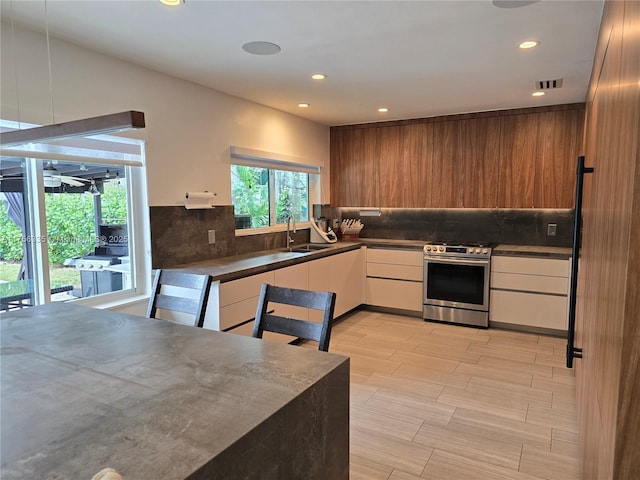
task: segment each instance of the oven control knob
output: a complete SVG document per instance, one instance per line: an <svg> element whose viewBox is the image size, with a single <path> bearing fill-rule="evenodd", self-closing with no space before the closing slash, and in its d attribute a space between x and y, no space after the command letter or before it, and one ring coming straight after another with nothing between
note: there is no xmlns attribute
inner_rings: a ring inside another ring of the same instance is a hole
<svg viewBox="0 0 640 480"><path fill-rule="evenodd" d="M103 265L100 265L96 267L101 270L102 269L105 267Z"/></svg>
<svg viewBox="0 0 640 480"><path fill-rule="evenodd" d="M481 253L481 249L480 248L476 248L475 251L476 254L480 254Z"/></svg>
<svg viewBox="0 0 640 480"><path fill-rule="evenodd" d="M487 250L486 248L482 250L482 253L486 255L487 253L488 255L488 248Z"/></svg>
<svg viewBox="0 0 640 480"><path fill-rule="evenodd" d="M426 248L425 248L427 252L431 251L431 247L430 246L426 246Z"/></svg>
<svg viewBox="0 0 640 480"><path fill-rule="evenodd" d="M443 252L444 251L444 247L440 246L439 248L438 246L438 251L441 252Z"/></svg>
<svg viewBox="0 0 640 480"><path fill-rule="evenodd" d="M92 269L93 268L93 264L88 264L87 267L88 269Z"/></svg>

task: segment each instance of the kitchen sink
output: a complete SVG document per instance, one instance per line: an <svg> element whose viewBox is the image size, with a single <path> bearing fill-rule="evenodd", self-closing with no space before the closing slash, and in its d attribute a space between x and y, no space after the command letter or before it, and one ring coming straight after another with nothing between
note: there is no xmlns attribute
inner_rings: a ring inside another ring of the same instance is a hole
<svg viewBox="0 0 640 480"><path fill-rule="evenodd" d="M303 253L311 252L325 249L330 248L334 245L331 244L308 244L290 248L292 252Z"/></svg>

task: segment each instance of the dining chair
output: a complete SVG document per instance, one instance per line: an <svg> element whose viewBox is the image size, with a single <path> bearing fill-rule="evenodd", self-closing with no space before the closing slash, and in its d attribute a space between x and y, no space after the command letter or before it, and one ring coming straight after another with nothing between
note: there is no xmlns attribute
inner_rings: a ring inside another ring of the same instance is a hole
<svg viewBox="0 0 640 480"><path fill-rule="evenodd" d="M157 318L158 309L194 315L193 325L197 327L203 327L207 303L212 279L211 275L186 273L179 271L158 269L155 278L152 292L147 311L147 318ZM178 288L171 291L171 287L177 287L194 291L194 297L177 294Z"/></svg>
<svg viewBox="0 0 640 480"><path fill-rule="evenodd" d="M302 339L318 341L318 350L328 352L336 297L334 292L321 292L273 286L268 284L263 284L261 289L252 336L256 338L262 338L263 332L267 331L295 336ZM315 322L276 315L273 304L290 305L323 311L322 322Z"/></svg>

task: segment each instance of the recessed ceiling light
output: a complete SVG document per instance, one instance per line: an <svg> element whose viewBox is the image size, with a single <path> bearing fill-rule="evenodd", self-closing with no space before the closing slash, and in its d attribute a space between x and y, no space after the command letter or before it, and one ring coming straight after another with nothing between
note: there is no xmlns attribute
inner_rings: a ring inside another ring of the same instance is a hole
<svg viewBox="0 0 640 480"><path fill-rule="evenodd" d="M326 78L326 76L325 74L317 73L318 74L313 74L311 78L315 80L322 80Z"/></svg>
<svg viewBox="0 0 640 480"><path fill-rule="evenodd" d="M298 107L303 108L307 108L311 105L308 103L300 103L299 102Z"/></svg>
<svg viewBox="0 0 640 480"><path fill-rule="evenodd" d="M532 96L537 97L544 96L545 94L545 92L541 91L537 91L532 93Z"/></svg>
<svg viewBox="0 0 640 480"><path fill-rule="evenodd" d="M160 0L162 4L169 6L179 6L182 2L183 4L183 0Z"/></svg>
<svg viewBox="0 0 640 480"><path fill-rule="evenodd" d="M539 45L540 43L539 41L533 40L528 40L530 41L525 41L519 44L518 47L521 49L530 49L535 47Z"/></svg>
<svg viewBox="0 0 640 480"><path fill-rule="evenodd" d="M380 107L382 108L378 108L378 112L383 113L384 113L388 112L388 108L384 107Z"/></svg>
<svg viewBox="0 0 640 480"><path fill-rule="evenodd" d="M242 48L245 52L256 55L271 55L279 53L281 50L280 46L274 43L263 41L252 41L254 42L249 42L242 45Z"/></svg>

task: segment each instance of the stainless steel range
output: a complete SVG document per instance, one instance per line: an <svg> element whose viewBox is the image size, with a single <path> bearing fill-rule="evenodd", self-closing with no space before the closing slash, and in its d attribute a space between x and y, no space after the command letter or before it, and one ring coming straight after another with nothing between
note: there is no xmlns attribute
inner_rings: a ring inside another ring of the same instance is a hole
<svg viewBox="0 0 640 480"><path fill-rule="evenodd" d="M429 320L481 327L489 327L489 287L491 247L486 245L452 245L432 243L424 246L424 275L423 318Z"/></svg>

